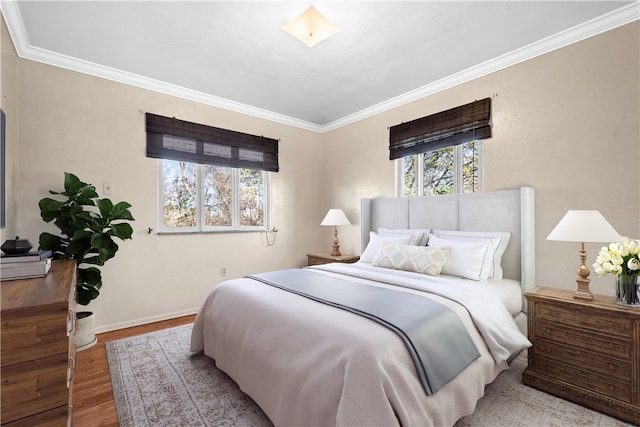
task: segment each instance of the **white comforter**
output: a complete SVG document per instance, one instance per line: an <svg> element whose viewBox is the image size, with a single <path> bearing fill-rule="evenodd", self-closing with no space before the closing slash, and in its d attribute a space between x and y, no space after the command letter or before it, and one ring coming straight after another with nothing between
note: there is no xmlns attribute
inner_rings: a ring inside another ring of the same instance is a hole
<svg viewBox="0 0 640 427"><path fill-rule="evenodd" d="M481 355L457 377L431 396L426 395L417 376L412 360L402 341L395 333L376 323L343 310L310 300L251 279L235 279L217 285L206 300L196 318L191 338L191 351L202 351L216 361L217 366L233 378L244 392L250 395L276 425L301 426L357 425L361 426L426 425L446 426L454 424L457 419L472 412L486 385L507 367L507 357L530 345L497 298L485 296L480 299L479 287L465 291L452 291L448 288L473 286L455 279L442 277L433 280L428 276L385 270L359 263L354 265L332 264L312 268L319 274L347 274L353 280L378 286L393 287L432 298L450 307L461 317ZM462 299L470 299L470 307L466 308L450 299L423 291L427 280L436 293L462 294ZM382 284L376 280L390 280L397 285ZM482 337L487 335L491 351Z"/></svg>

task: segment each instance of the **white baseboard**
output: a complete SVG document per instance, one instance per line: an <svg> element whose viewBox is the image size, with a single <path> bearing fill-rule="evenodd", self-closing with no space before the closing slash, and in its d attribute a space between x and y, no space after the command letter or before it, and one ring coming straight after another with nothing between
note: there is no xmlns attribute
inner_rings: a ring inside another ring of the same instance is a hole
<svg viewBox="0 0 640 427"><path fill-rule="evenodd" d="M95 329L95 333L102 333L130 327L137 326L184 316L196 314L200 307L189 309L181 311L169 313L123 322L100 326Z"/></svg>

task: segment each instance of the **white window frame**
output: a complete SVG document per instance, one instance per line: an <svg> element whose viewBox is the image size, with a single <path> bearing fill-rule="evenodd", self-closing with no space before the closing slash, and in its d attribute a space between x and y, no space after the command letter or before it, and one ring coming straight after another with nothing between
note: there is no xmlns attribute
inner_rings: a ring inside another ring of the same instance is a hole
<svg viewBox="0 0 640 427"><path fill-rule="evenodd" d="M265 231L269 230L270 180L272 174L268 171L262 171L263 175L263 183L264 201L263 212L264 224L261 226L240 226L240 208L239 185L239 177L241 168L234 168L226 166L232 170L232 192L233 196L232 205L232 226L208 226L204 225L204 211L203 207L204 199L203 195L202 168L202 164L196 164L196 179L198 183L196 193L197 200L196 207L197 226L193 227L168 227L164 226L164 193L163 189L164 179L164 159L158 159L157 191L158 205L158 232L163 234L196 233L246 232Z"/></svg>
<svg viewBox="0 0 640 427"><path fill-rule="evenodd" d="M462 144L454 146L453 164L454 174L453 178L454 184L454 193L461 193L463 189L462 171L463 159L464 158ZM416 197L424 196L424 153L412 155L416 157L416 187L417 185ZM404 197L404 169L403 164L405 158L400 158L395 160L396 175L396 188L395 192L397 197ZM477 140L478 148L478 192L482 191L483 185L483 144L482 140Z"/></svg>

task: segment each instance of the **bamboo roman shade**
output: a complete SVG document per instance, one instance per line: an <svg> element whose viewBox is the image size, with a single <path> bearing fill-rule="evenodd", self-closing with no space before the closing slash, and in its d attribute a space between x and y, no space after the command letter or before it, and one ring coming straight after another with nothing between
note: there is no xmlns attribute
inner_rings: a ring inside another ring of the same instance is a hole
<svg viewBox="0 0 640 427"><path fill-rule="evenodd" d="M239 168L255 169L278 172L279 168L278 159L278 140L238 132L161 116L146 112L147 152L147 157L183 161L204 164L209 164Z"/></svg>
<svg viewBox="0 0 640 427"><path fill-rule="evenodd" d="M491 137L491 98L486 98L458 107L394 126L390 128L389 150L391 160L397 159L410 155L423 153L446 147Z"/></svg>

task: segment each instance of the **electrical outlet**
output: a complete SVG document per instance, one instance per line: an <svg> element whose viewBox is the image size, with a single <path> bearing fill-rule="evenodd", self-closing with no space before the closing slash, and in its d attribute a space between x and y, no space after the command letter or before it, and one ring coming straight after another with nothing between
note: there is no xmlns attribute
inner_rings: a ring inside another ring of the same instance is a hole
<svg viewBox="0 0 640 427"><path fill-rule="evenodd" d="M113 187L111 182L103 182L103 194L106 195L112 195L113 193Z"/></svg>
<svg viewBox="0 0 640 427"><path fill-rule="evenodd" d="M220 276L222 277L226 277L227 275L227 268L225 267L221 267L220 272Z"/></svg>

